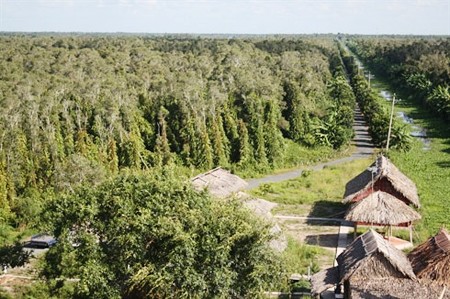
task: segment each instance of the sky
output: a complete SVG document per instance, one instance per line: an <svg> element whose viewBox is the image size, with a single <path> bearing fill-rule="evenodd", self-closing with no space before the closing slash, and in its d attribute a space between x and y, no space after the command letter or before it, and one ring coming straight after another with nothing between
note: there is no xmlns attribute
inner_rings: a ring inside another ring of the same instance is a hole
<svg viewBox="0 0 450 299"><path fill-rule="evenodd" d="M43 32L125 32L148 33L191 33L258 34L301 34L324 33L381 34L450 35L450 0L276 0L0 0L0 31Z"/></svg>

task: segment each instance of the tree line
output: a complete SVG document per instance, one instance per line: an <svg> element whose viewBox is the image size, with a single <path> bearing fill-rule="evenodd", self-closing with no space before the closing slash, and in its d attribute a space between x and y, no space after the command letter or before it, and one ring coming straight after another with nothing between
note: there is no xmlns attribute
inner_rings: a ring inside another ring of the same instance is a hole
<svg viewBox="0 0 450 299"><path fill-rule="evenodd" d="M352 88L369 128L369 132L373 142L377 147L384 148L387 142L390 118L390 113L385 109L381 103L384 100L370 88L369 84L365 78L363 73L359 70L359 66L356 62L355 57L350 54L341 44L340 47L344 64L348 72ZM400 150L408 150L411 145L411 138L405 125L399 122L397 119L393 119L390 138L390 148L394 148Z"/></svg>
<svg viewBox="0 0 450 299"><path fill-rule="evenodd" d="M418 99L432 111L446 120L450 120L450 38L437 37L435 38L389 38L358 38L352 39L348 44L350 48L379 74L385 77L404 93L414 99Z"/></svg>

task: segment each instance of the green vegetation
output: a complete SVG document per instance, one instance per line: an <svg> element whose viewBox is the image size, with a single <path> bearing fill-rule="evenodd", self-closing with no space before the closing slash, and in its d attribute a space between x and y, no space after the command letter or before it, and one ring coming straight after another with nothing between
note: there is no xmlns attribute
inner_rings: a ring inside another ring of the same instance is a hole
<svg viewBox="0 0 450 299"><path fill-rule="evenodd" d="M436 114L447 120L450 120L450 68L449 64L450 58L450 38L431 38L427 39L410 37L408 38L358 38L352 39L348 44L353 51L379 75L387 79L396 90L401 92L406 96L414 97Z"/></svg>
<svg viewBox="0 0 450 299"><path fill-rule="evenodd" d="M237 39L123 37L22 35L0 35L0 225L0 263L21 265L27 260L14 243L34 231L51 231L60 241L43 257L39 281L16 291L17 298L59 298L226 297L237 298L257 296L272 288L286 288L286 273L318 269L318 258L325 253L319 247L300 244L290 239L287 251L281 256L269 250L267 244L273 238L267 225L255 218L235 200L214 201L206 194L193 191L186 178L219 165L248 177L333 158L344 153L352 135L353 108L358 101L368 121L373 139L378 146L383 146L387 136L388 113L381 99L358 74L354 60L338 43L329 38ZM393 149L413 149L408 152L392 150L389 155L396 165L417 183L421 199L423 220L416 229L420 240L436 232L441 225L449 226L450 162L450 127L414 105L421 100L448 121L448 40L406 42L388 40L389 44L359 38L350 43L350 48L389 78L397 78L393 82L405 99L397 108L407 112L428 132L432 150L423 151L419 142L411 142L405 126L395 121L391 142ZM373 162L363 159L318 171L306 171L297 180L263 185L252 194L280 204L274 213L328 217L341 215L346 208L340 203L346 182Z"/></svg>
<svg viewBox="0 0 450 299"><path fill-rule="evenodd" d="M351 138L351 123L354 98L346 81L336 45L331 39L296 38L263 40L190 38L154 38L134 36L82 36L18 35L0 35L0 223L6 232L38 227L36 220L46 201L63 193L71 193L81 185L96 186L125 169L137 172L171 164L188 169L193 173L220 165L249 176L289 167L332 156L333 150L345 147ZM12 237L4 236L11 242Z"/></svg>
<svg viewBox="0 0 450 299"><path fill-rule="evenodd" d="M402 171L417 184L422 207L420 211L422 219L415 228L416 232L415 236L416 242L421 242L438 231L440 227L450 227L450 210L448 204L450 189L450 153L449 149L450 139L450 130L448 122L443 114L426 104L427 93L425 89L420 90L406 82L418 77L423 77L430 93L435 88L449 83L449 73L445 66L449 56L448 48L443 47L449 41L438 39L422 40L393 38L379 40L373 39L353 39L349 44L354 51L379 75L372 86L377 93L383 88L396 91L398 96L402 100L396 104L395 111L401 111L413 118L415 124L425 129L430 143L429 148L425 151L423 142L415 139L411 146L411 150L407 152L390 151L389 156ZM436 118L437 113L444 117ZM393 71L397 72L395 77ZM443 58L447 54L447 59Z"/></svg>
<svg viewBox="0 0 450 299"><path fill-rule="evenodd" d="M411 151L403 154L393 152L389 155L393 162L400 167L402 171L412 179L417 185L422 206L420 212L422 216L422 220L416 228L418 232L418 236L421 241L434 234L443 226L449 228L450 226L450 206L448 205L450 190L450 131L447 125L424 111L419 111L413 114L415 123L424 126L427 130L431 144L431 149L427 151L422 150L423 144L419 141L415 142Z"/></svg>
<svg viewBox="0 0 450 299"><path fill-rule="evenodd" d="M74 287L72 296L79 298L121 298L166 297L175 296L179 298L223 298L253 296L278 284L283 280L282 264L279 256L270 250L268 244L272 237L268 225L256 219L236 201L221 202L210 199L207 194L195 192L186 180L181 181L170 171L149 175L123 174L98 186L95 190L91 188L82 188L72 195L62 197L49 202L45 216L59 242L47 254L42 274L52 287L51 292L57 292L62 285L52 283L67 278L76 278L80 280Z"/></svg>
<svg viewBox="0 0 450 299"><path fill-rule="evenodd" d="M312 274L320 271L318 260L317 260L319 255L324 254L326 250L321 247L312 245L305 244L301 244L291 238L288 238L288 246L286 250L283 254L285 256L286 272L289 273L308 273L308 268L310 268Z"/></svg>
<svg viewBox="0 0 450 299"><path fill-rule="evenodd" d="M290 180L277 183L264 184L255 190L251 191L253 195L275 202L283 204L296 205L312 205L322 200L339 203L342 199L345 188L345 184L352 178L361 172L372 163L372 159L361 159L335 166L326 167L322 170L318 171L305 170L300 177Z"/></svg>
<svg viewBox="0 0 450 299"><path fill-rule="evenodd" d="M367 122L372 139L375 145L379 147L385 147L388 137L388 131L390 119L390 115L389 110L384 109L382 102L385 100L378 95L379 94L373 92L363 75L359 74L358 66L355 61L354 57L341 48L341 52L343 53L343 61L349 73L352 87L358 102ZM411 139L405 125L395 120L393 120L392 129L390 137L390 148L405 150L409 150Z"/></svg>

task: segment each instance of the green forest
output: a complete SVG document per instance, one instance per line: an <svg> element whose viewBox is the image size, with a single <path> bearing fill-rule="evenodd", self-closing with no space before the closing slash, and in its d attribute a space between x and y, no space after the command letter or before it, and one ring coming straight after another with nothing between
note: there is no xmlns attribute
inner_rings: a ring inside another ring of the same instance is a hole
<svg viewBox="0 0 450 299"><path fill-rule="evenodd" d="M46 197L63 192L72 192L82 183L94 186L124 169L145 170L170 164L201 170L206 170L219 165L234 170L250 173L263 173L281 166L287 166L285 157L300 147L325 147L337 149L347 144L352 136L351 128L354 97L344 75L337 47L331 39L255 40L178 39L166 38L63 36L1 36L0 79L0 195L3 219L7 219L9 210L16 226L26 225L31 214Z"/></svg>
<svg viewBox="0 0 450 299"><path fill-rule="evenodd" d="M218 202L205 192L195 192L188 180L192 176L219 166L245 177L250 178L327 159L349 150L354 133L352 129L354 109L358 101L376 147L385 147L390 113L380 103L380 97L371 89L346 47L406 94L420 95L426 108L447 122L450 118L450 39L418 39L353 37L346 40L336 36L245 37L241 38L174 36L59 34L1 34L0 39L0 246L0 264L12 266L25 264L30 256L20 251L22 239L38 232L51 232L59 241L37 265L41 280L21 292L23 298L223 298L254 298L271 289L289 289L285 259L268 248L267 244L276 237L269 232L270 226L243 208L236 198ZM408 129L398 120L394 120L390 147L399 153L412 149Z"/></svg>

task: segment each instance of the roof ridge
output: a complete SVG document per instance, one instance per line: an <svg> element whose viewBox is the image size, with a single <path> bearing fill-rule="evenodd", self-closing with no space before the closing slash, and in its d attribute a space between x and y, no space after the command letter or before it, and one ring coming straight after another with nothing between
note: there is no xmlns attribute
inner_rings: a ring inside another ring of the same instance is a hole
<svg viewBox="0 0 450 299"><path fill-rule="evenodd" d="M198 175L191 179L192 180L199 179L212 173L220 169L224 169L220 166L219 166L215 168L203 173L198 174ZM227 171L226 169L225 171Z"/></svg>

